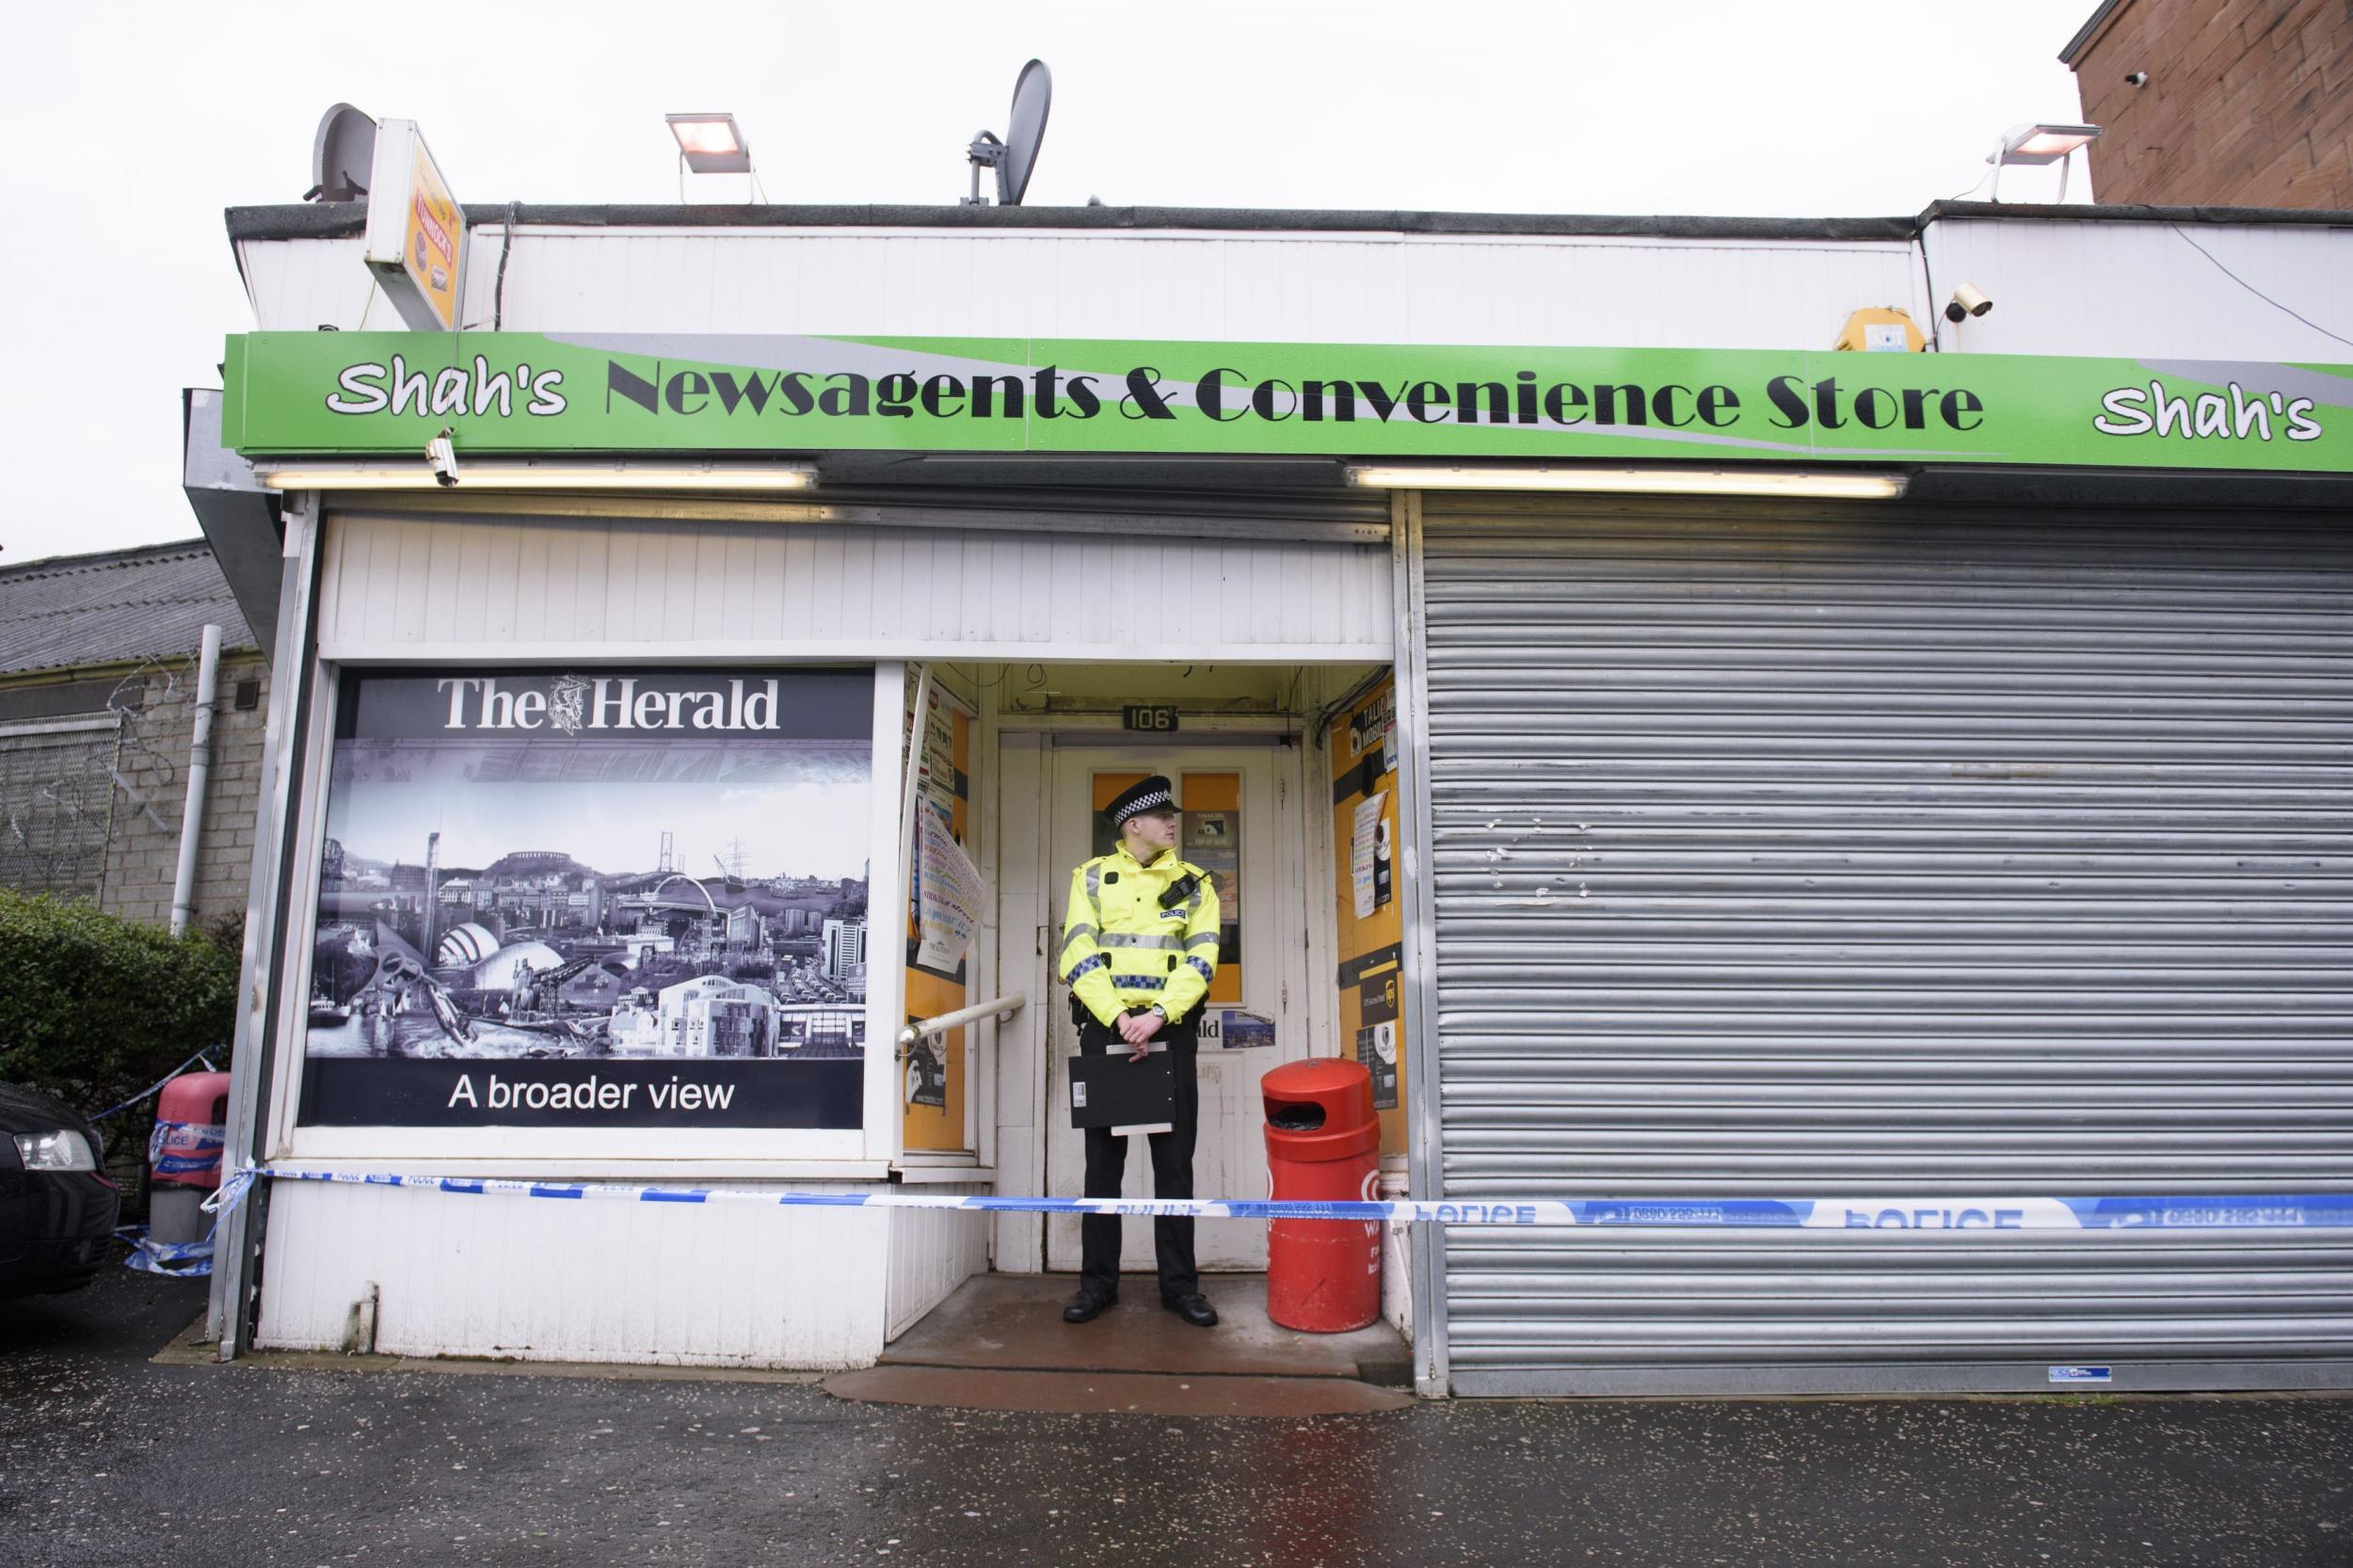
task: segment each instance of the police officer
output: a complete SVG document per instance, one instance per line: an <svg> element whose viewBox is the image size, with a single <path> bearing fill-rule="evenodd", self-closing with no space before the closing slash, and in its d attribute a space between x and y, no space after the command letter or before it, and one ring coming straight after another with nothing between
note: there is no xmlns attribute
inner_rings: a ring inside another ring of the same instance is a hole
<svg viewBox="0 0 2353 1568"><path fill-rule="evenodd" d="M1169 778L1154 775L1117 796L1106 812L1121 838L1118 849L1080 864L1073 874L1057 968L1070 986L1081 1053L1125 1049L1137 1062L1162 1042L1171 1059L1174 1097L1171 1131L1149 1133L1155 1197L1191 1197L1198 1113L1195 1061L1198 1016L1219 957L1220 904L1209 875L1175 855L1180 812ZM1215 1326L1218 1314L1199 1290L1192 1217L1154 1219L1159 1284L1163 1304L1194 1326ZM1122 1223L1116 1215L1086 1215L1081 1222L1082 1260L1079 1290L1063 1311L1069 1323L1091 1321L1115 1300L1119 1282ZM1085 1196L1118 1197L1128 1141L1106 1128L1085 1128Z"/></svg>

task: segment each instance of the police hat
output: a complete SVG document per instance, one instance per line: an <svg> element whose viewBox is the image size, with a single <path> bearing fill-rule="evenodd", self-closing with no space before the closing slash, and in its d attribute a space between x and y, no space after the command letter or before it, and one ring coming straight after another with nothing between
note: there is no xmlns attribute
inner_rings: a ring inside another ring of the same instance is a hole
<svg viewBox="0 0 2353 1568"><path fill-rule="evenodd" d="M1113 828L1122 827L1128 819L1146 812L1181 810L1174 796L1174 787L1169 777L1155 775L1144 778L1115 798L1107 808L1106 813Z"/></svg>

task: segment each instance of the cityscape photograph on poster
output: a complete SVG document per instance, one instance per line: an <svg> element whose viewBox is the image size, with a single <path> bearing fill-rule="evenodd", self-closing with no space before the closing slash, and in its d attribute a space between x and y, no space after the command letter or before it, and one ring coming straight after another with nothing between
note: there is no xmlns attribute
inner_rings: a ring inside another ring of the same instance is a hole
<svg viewBox="0 0 2353 1568"><path fill-rule="evenodd" d="M850 1095L865 1047L867 869L855 849L869 806L864 680L819 670L784 676L369 674L345 680L328 798L305 1042L305 1120L471 1124L483 1112L591 1113L620 1124L697 1111L750 1125L810 1125L808 1101ZM789 1064L790 1074L701 1073L708 1064ZM496 1075L456 1071L458 1064L505 1064ZM683 1062L699 1069L692 1081L663 1071Z"/></svg>

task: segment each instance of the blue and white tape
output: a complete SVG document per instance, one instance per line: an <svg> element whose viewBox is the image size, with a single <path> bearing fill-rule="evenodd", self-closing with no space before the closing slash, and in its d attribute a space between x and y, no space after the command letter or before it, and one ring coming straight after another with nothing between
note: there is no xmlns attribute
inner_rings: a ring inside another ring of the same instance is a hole
<svg viewBox="0 0 2353 1568"><path fill-rule="evenodd" d="M236 1172L207 1208L232 1209L255 1179L395 1187L469 1195L504 1195L552 1200L680 1204L749 1203L765 1207L947 1210L1260 1220L1317 1220L1515 1227L1563 1226L1709 1228L1802 1228L1991 1231L2051 1230L2353 1228L2353 1194L2057 1197L1839 1197L1810 1199L1481 1199L1341 1201L1021 1197L947 1194L910 1191L808 1192L740 1188L563 1182L308 1170L271 1166Z"/></svg>
<svg viewBox="0 0 2353 1568"><path fill-rule="evenodd" d="M136 1272L182 1278L205 1277L213 1272L214 1240L211 1235L196 1242L168 1243L152 1240L145 1225L121 1227L115 1234L132 1249L124 1260L125 1266Z"/></svg>
<svg viewBox="0 0 2353 1568"><path fill-rule="evenodd" d="M221 1124L205 1124L158 1119L151 1132L148 1161L154 1176L210 1176L217 1173L225 1144L225 1127Z"/></svg>
<svg viewBox="0 0 2353 1568"><path fill-rule="evenodd" d="M209 1054L210 1049L226 1049L221 1046L196 1052L162 1078L140 1093L88 1118L93 1124L112 1116L152 1096L191 1065L201 1063L208 1071L214 1070Z"/></svg>

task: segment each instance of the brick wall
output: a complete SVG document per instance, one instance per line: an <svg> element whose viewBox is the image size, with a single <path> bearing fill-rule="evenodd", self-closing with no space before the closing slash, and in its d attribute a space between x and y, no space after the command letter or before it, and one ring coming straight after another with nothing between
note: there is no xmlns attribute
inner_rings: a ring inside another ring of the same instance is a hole
<svg viewBox="0 0 2353 1568"><path fill-rule="evenodd" d="M118 766L120 777L99 904L112 914L163 926L170 918L194 715L194 658L148 677L144 704L123 723ZM257 654L224 654L220 663L212 739L212 756L199 853L192 924L200 925L225 915L241 915L246 908L261 778L270 672ZM259 681L259 699L249 711L236 708L237 686L244 681Z"/></svg>
<svg viewBox="0 0 2353 1568"><path fill-rule="evenodd" d="M2099 202L2353 210L2353 0L2126 0L2073 61L2086 119L2106 132L2089 151ZM2124 81L2134 71L2149 73L2145 88Z"/></svg>
<svg viewBox="0 0 2353 1568"><path fill-rule="evenodd" d="M63 720L40 717L0 724L0 888L33 894L94 898L103 884L117 790L111 777L119 742L112 715L102 712L73 714Z"/></svg>

